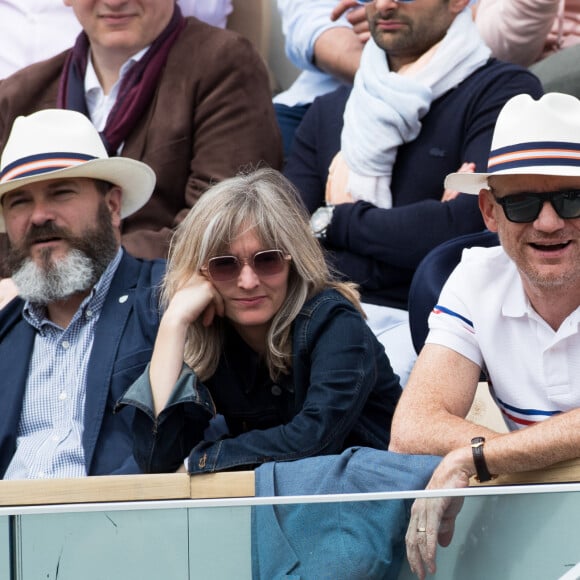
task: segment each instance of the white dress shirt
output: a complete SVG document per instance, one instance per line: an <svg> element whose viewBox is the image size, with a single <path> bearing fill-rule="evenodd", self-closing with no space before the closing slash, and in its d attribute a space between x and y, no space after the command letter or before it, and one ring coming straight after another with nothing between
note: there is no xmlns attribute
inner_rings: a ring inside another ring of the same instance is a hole
<svg viewBox="0 0 580 580"><path fill-rule="evenodd" d="M297 67L303 70L290 88L274 97L274 102L291 107L309 104L318 96L333 91L341 85L340 81L331 75L320 70L313 63L315 42L323 32L331 28L340 27L352 27L344 15L335 23L330 20L331 11L336 5L336 0L277 0L278 8L282 21L283 32L285 37L285 49L287 57Z"/></svg>
<svg viewBox="0 0 580 580"><path fill-rule="evenodd" d="M81 30L80 24L76 18L71 7L65 6L62 0L0 0L0 37L2 41L0 52L0 79L9 76L18 70L35 62L49 58L71 47ZM184 16L194 16L216 26L225 27L228 15L232 10L232 0L178 0Z"/></svg>

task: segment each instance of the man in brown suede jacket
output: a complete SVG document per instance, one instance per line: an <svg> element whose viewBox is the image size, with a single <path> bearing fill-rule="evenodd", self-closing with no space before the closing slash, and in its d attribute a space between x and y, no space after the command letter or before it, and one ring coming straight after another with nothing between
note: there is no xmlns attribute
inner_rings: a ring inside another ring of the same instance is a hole
<svg viewBox="0 0 580 580"><path fill-rule="evenodd" d="M165 257L172 229L185 215L209 184L233 175L241 169L263 164L279 169L281 162L281 143L272 105L268 75L261 58L248 41L235 33L214 28L194 18L183 18L175 0L65 0L84 28L71 50L17 72L0 83L0 149L4 146L14 118L47 108L75 109L87 115L101 133L110 155L118 154L145 162L154 169L158 183L149 202L139 211L123 221L122 244L132 255L144 258ZM0 239L0 259L6 253L6 239Z"/></svg>

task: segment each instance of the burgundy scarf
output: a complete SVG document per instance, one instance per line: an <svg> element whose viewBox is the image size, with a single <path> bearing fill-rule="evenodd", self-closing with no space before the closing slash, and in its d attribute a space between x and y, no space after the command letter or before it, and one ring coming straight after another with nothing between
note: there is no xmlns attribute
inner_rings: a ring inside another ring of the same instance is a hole
<svg viewBox="0 0 580 580"><path fill-rule="evenodd" d="M155 91L170 50L186 23L176 2L173 15L165 30L157 37L141 60L135 63L123 78L116 101L108 117L101 137L110 156L115 156L118 149L135 126L150 103ZM57 107L75 110L89 117L86 104L84 82L89 50L89 40L84 30L78 37L65 62L60 80Z"/></svg>

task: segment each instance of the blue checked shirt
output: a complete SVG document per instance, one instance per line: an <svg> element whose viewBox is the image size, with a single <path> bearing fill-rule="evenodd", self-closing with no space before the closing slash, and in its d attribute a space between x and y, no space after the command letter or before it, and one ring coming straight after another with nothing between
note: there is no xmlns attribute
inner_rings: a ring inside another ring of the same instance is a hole
<svg viewBox="0 0 580 580"><path fill-rule="evenodd" d="M92 348L95 328L113 277L122 257L121 248L91 292L82 303L67 328L62 329L46 318L45 308L26 302L22 317L37 330L17 436L17 448L5 475L5 479L69 478L87 476L82 439L83 433L87 370Z"/></svg>

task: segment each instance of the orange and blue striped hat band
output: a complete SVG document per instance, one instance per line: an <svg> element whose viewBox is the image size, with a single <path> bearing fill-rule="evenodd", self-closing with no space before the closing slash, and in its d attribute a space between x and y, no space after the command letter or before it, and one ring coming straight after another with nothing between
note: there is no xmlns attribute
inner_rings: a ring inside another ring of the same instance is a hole
<svg viewBox="0 0 580 580"><path fill-rule="evenodd" d="M78 166L89 161L96 159L96 157L90 155L68 152L49 152L20 158L6 166L0 173L0 184L6 183L15 180L43 174Z"/></svg>
<svg viewBox="0 0 580 580"><path fill-rule="evenodd" d="M496 149L490 152L488 163L488 174L533 167L552 167L557 166L576 167L580 168L580 143L555 141L539 141L533 142L520 143Z"/></svg>

